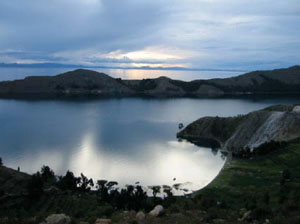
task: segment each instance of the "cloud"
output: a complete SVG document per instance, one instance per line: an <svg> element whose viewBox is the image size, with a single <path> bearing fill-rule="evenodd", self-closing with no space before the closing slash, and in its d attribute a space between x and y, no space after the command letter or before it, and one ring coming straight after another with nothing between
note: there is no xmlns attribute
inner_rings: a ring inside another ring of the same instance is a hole
<svg viewBox="0 0 300 224"><path fill-rule="evenodd" d="M261 68L282 67L299 63L300 57L299 51L300 47L300 5L298 0L277 1L265 0L187 0L183 1L175 0L154 0L150 1L132 0L119 1L115 0L28 0L24 1L16 0L0 1L0 60L5 62L22 61L100 64L110 63L119 64L163 64L170 65L174 64L189 67L197 67L253 69Z"/></svg>

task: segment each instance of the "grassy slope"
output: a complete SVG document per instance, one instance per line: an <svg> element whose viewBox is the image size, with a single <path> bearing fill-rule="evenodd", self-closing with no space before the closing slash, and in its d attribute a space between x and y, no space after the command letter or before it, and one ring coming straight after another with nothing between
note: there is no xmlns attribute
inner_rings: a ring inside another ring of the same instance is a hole
<svg viewBox="0 0 300 224"><path fill-rule="evenodd" d="M300 191L300 143L291 143L286 148L268 155L250 160L235 159L227 163L219 176L206 188L195 194L195 198L206 197L212 197L220 201L225 201L230 209L236 210L247 207L249 210L267 206L276 218L277 219L282 219L287 218L289 214L294 215L300 211ZM283 185L280 183L282 179L282 172L285 170L289 170L292 178ZM269 194L269 203L265 204L265 194Z"/></svg>

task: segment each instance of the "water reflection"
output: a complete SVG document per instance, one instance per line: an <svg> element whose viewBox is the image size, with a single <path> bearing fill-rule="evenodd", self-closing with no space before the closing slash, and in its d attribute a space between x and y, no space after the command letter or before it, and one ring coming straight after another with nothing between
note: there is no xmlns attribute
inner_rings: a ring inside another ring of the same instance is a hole
<svg viewBox="0 0 300 224"><path fill-rule="evenodd" d="M105 73L115 78L130 79L137 79L156 78L162 76L166 76L173 79L185 80L188 81L197 79L201 79L222 78L234 76L241 74L241 72L216 71L187 71L165 70L153 70L131 69L116 69L93 68L89 69L92 70ZM27 76L51 76L66 72L77 68L8 68L0 67L0 81L9 80L22 79Z"/></svg>
<svg viewBox="0 0 300 224"><path fill-rule="evenodd" d="M196 190L206 185L218 174L224 163L224 157L220 152L207 147L201 147L185 141L177 141L176 134L180 122L186 124L200 117L209 115L230 116L245 113L277 103L296 103L298 99L290 99L272 100L212 99L180 99L158 100L132 99L116 99L93 101L38 101L0 100L0 155L5 165L14 168L20 167L22 171L32 173L37 171L44 165L49 165L59 175L63 175L69 169L79 176L81 172L95 180L104 179L117 181L122 186L139 182L142 186L183 184L178 188Z"/></svg>

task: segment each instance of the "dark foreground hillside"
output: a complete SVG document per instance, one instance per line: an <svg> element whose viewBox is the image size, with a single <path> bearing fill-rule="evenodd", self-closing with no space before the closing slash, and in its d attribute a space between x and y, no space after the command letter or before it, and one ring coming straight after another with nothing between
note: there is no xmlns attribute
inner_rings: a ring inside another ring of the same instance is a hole
<svg viewBox="0 0 300 224"><path fill-rule="evenodd" d="M113 223L230 223L284 223L295 224L300 222L300 166L300 141L296 140L274 150L263 156L254 156L250 159L240 159L236 158L227 162L220 174L211 184L202 190L186 197L174 197L170 195L164 200L157 198L147 198L142 195L134 197L127 195L124 206L119 208L113 199L105 198L101 190L95 191L72 189L65 189L61 186L51 187L56 184L50 180L45 184L43 191L36 191L40 182L34 177L23 176L23 181L16 170L13 175L11 170L0 166L0 175L10 175L7 179L0 178L1 182L0 211L0 223L39 223L46 217L51 214L64 213L72 218L72 223L83 221L94 223L97 218L107 218ZM157 217L147 214L157 204L163 205L165 212ZM10 185L15 178L18 184ZM26 186L22 191L18 186ZM145 216L140 217L141 212L137 215L140 210ZM135 197L141 198L134 203ZM17 191L12 191L15 187Z"/></svg>

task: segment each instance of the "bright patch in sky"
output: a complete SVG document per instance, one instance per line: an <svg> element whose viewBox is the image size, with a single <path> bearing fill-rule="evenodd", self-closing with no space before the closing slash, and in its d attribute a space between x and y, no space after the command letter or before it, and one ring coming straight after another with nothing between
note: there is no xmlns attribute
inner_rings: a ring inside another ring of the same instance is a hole
<svg viewBox="0 0 300 224"><path fill-rule="evenodd" d="M191 68L240 69L244 70L265 69L290 66L300 63L300 7L299 0L276 1L268 0L187 0L183 1L175 0L153 0L149 1L131 0L46 0L42 1L30 0L22 1L18 0L0 1L0 63L24 63L43 62L117 66L135 66L150 65L154 67L176 66L180 65Z"/></svg>

